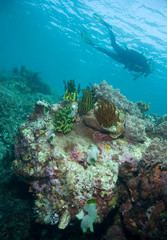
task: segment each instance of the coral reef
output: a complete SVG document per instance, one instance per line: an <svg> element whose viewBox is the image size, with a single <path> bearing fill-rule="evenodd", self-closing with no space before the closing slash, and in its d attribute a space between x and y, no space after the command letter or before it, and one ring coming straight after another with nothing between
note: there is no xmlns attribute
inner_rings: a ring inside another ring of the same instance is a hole
<svg viewBox="0 0 167 240"><path fill-rule="evenodd" d="M43 81L39 73L26 69L25 66L21 66L21 68L20 70L16 68L13 70L13 74L12 77L14 81L15 90L16 89L17 89L22 92L29 93L40 93L44 94L49 95L53 92L52 91L48 84Z"/></svg>
<svg viewBox="0 0 167 240"><path fill-rule="evenodd" d="M153 133L155 129L156 123L156 122L155 118L150 115L144 115L142 119L143 121L144 119L144 122L146 133L148 132L152 132Z"/></svg>
<svg viewBox="0 0 167 240"><path fill-rule="evenodd" d="M74 239L87 239L95 240L114 239L158 239L162 240L166 239L167 215L166 209L167 199L167 144L166 135L161 132L165 129L166 121L159 122L160 116L145 115L146 105L129 102L121 93L104 82L99 85L94 85L94 89L97 94L98 100L93 109L89 111L81 117L79 116L78 105L77 101L68 101L51 104L41 100L36 103L34 112L29 116L29 120L20 127L15 145L16 159L13 163L13 171L25 181L34 197L34 209L37 222L44 224L45 228L55 231L62 229L60 239ZM104 126L103 121L98 120L97 113L97 105L102 112L103 106L106 110L99 116L103 120L107 119L107 125ZM66 134L62 134L66 121L69 116L72 120ZM107 117L111 112L115 113L116 121L112 124L112 119ZM57 123L60 133L54 130ZM63 231L68 235L64 238ZM100 103L106 103L105 107ZM89 235L81 235L82 232ZM74 82L70 83L74 86Z"/></svg>
<svg viewBox="0 0 167 240"><path fill-rule="evenodd" d="M38 220L42 223L54 225L58 223L59 229L64 229L69 224L70 220L74 220L76 215L82 210L86 202L90 199L96 199L97 222L102 222L110 210L113 206L111 202L114 196L114 190L118 175L118 164L117 160L112 159L110 153L111 149L103 149L103 154L98 145L94 142L87 132L88 131L85 125L81 123L74 123L73 130L65 135L55 134L54 129L55 121L51 106L48 103L48 115L44 112L45 104L43 104L43 111L41 108L42 104L37 104L34 113L29 117L30 121L22 125L20 129L20 135L16 142L15 149L16 147L17 160L14 161L14 169L15 173L24 177L25 181L31 185L31 189L36 196L35 205L35 209L38 215Z"/></svg>
<svg viewBox="0 0 167 240"><path fill-rule="evenodd" d="M49 88L48 84L44 83L39 76L37 81L33 82L34 78L32 78L35 73L22 67L21 70L17 69L13 72L9 71L0 71L0 102L1 100L0 109L0 174L0 212L1 218L0 229L0 239L6 240L11 239L16 239L20 240L29 238L33 221L33 215L32 206L33 200L27 189L27 185L22 183L14 174L11 169L12 163L15 157L14 144L18 129L19 126L28 119L28 114L32 113L35 103L39 100L45 99L47 102L54 103L58 101L59 97L57 92Z"/></svg>
<svg viewBox="0 0 167 240"><path fill-rule="evenodd" d="M20 71L17 75L10 72L4 72L0 77L1 86L0 91L0 98L1 102L0 109L0 119L1 117L0 126L0 159L4 158L6 154L10 154L13 148L12 145L14 143L14 139L17 132L17 130L21 123L27 120L27 115L33 111L34 105L38 100L47 99L45 100L51 103L57 102L59 98L58 93L54 92L50 95L46 95L47 89L44 95L41 92L44 87L45 90L45 85L39 81L38 84L38 88L39 92L33 91L32 89L30 92L30 82L32 81L31 76L36 73L29 70ZM32 85L33 90L35 85Z"/></svg>

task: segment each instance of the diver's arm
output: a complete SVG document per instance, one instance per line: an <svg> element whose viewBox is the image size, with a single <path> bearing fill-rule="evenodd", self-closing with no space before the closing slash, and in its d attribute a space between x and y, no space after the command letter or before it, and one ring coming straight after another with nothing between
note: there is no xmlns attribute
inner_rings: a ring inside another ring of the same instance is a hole
<svg viewBox="0 0 167 240"><path fill-rule="evenodd" d="M101 18L98 14L94 13L93 16L96 20L102 24L108 29L110 37L111 45L116 52L118 54L122 54L123 50L124 52L123 48L120 47L116 42L115 36L112 30L112 26L110 25Z"/></svg>

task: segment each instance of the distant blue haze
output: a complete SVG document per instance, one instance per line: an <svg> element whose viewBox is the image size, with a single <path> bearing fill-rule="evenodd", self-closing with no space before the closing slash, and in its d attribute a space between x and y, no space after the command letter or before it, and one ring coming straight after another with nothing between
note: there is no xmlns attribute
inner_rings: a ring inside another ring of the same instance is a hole
<svg viewBox="0 0 167 240"><path fill-rule="evenodd" d="M151 112L159 114L167 114L167 0L161 0L75 0L0 0L0 69L12 70L15 67L19 67L23 64L27 68L41 73L43 79L62 93L64 92L63 80L75 79L77 83L81 83L82 88L86 87L89 83L99 83L104 79L115 88L119 88L122 94L126 96L128 100L137 101L151 102ZM86 30L91 39L100 46L110 49L110 40L107 30L92 17L93 13L97 13L107 22L112 25L118 43L123 46L128 46L140 51L151 57L154 61L155 67L154 73L147 78L143 77L134 81L132 76L122 65L115 62L111 59L85 43L81 37L80 30Z"/></svg>

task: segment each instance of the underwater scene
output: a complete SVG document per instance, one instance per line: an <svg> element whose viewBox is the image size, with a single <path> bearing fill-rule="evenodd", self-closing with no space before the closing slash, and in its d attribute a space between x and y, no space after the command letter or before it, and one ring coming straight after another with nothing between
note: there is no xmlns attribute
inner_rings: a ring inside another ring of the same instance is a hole
<svg viewBox="0 0 167 240"><path fill-rule="evenodd" d="M122 0L1 0L0 4L0 191L0 240L163 240L167 240L167 50L167 1L163 0L134 1Z"/></svg>

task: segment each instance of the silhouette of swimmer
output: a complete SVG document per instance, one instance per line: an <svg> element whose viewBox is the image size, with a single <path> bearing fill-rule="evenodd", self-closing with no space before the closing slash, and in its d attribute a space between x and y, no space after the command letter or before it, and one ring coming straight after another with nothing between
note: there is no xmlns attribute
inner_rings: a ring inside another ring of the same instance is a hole
<svg viewBox="0 0 167 240"><path fill-rule="evenodd" d="M146 77L151 73L153 72L153 65L152 58L148 59L141 53L135 50L128 48L123 48L119 46L116 42L114 33L112 31L112 27L103 20L96 14L93 14L93 17L107 28L109 32L111 41L111 45L115 51L115 53L109 51L105 49L98 46L89 39L85 31L82 31L81 34L84 41L95 48L99 51L107 55L118 62L124 64L124 67L131 71L137 72L139 74L133 74L135 80L141 76L143 75Z"/></svg>

